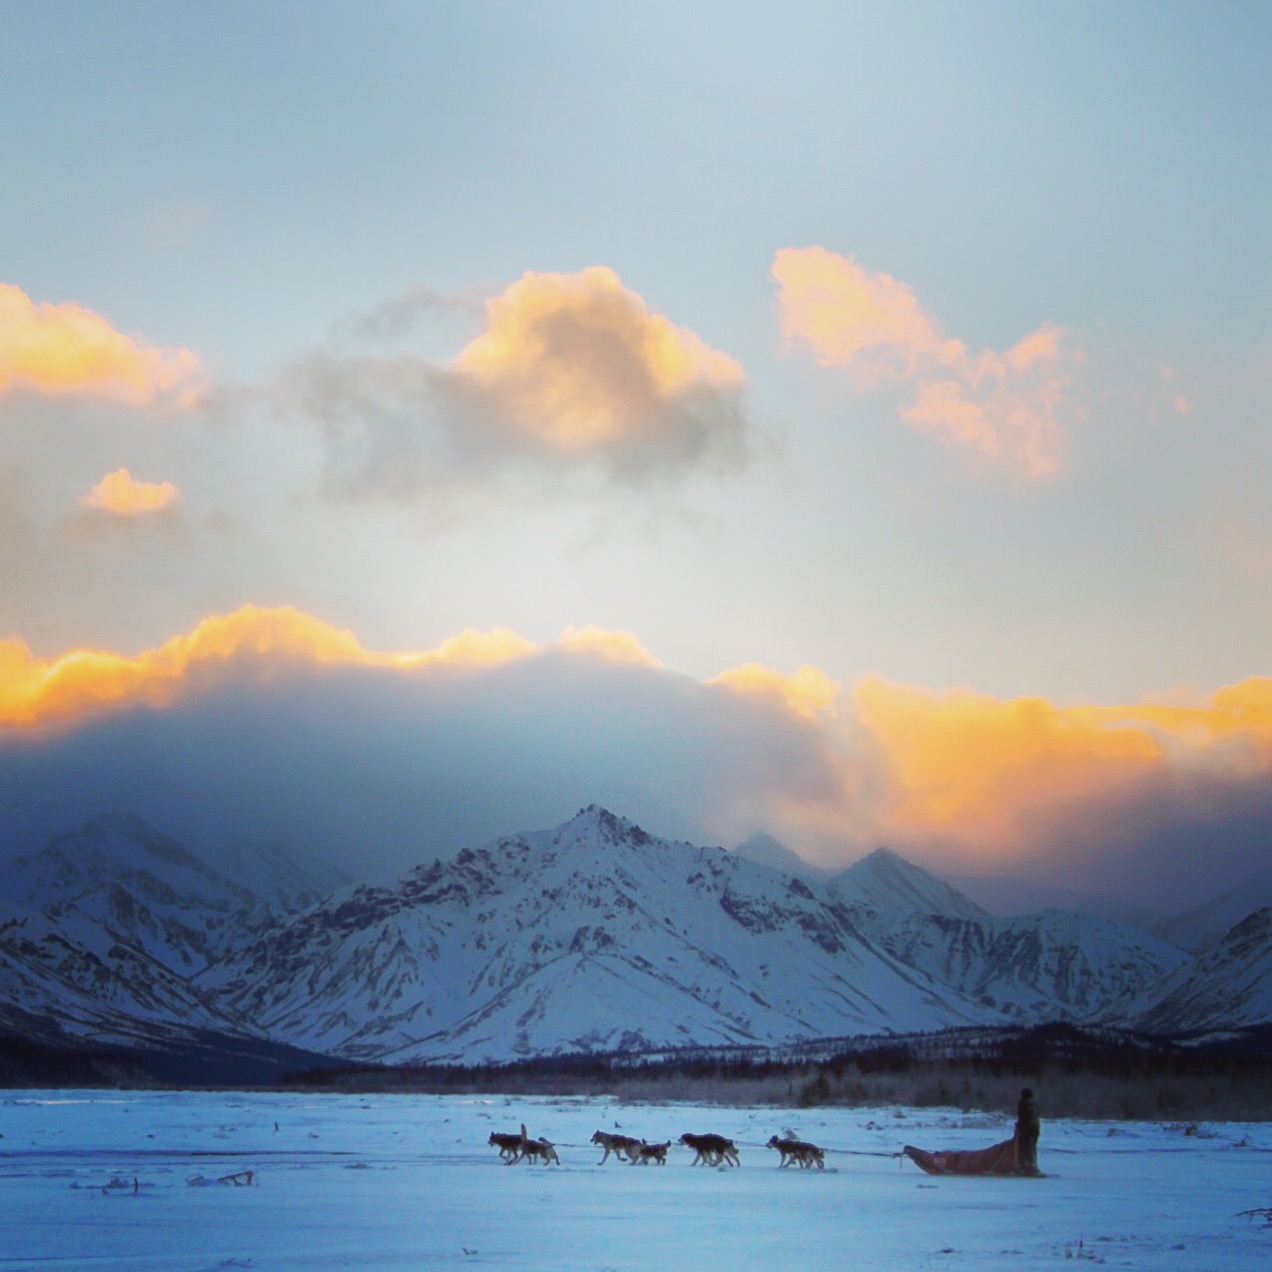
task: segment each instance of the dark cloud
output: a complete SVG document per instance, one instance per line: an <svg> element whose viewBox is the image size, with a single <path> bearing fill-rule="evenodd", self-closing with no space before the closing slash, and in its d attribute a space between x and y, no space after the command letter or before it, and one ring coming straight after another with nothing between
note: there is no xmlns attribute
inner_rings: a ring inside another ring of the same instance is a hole
<svg viewBox="0 0 1272 1272"><path fill-rule="evenodd" d="M1266 772L1235 774L1183 768L1159 773L1109 797L1065 810L1048 825L1040 826L1031 869L1067 886L1089 889L1095 881L1103 892L1138 901L1165 914L1187 910L1267 867L1272 842L1272 786Z"/></svg>
<svg viewBox="0 0 1272 1272"><path fill-rule="evenodd" d="M1272 787L1257 730L1236 732L1205 746L1163 747L1152 764L1118 768L1094 750L1082 761L1069 733L1061 766L1045 758L1033 774L1019 764L1020 752L989 747L984 730L951 739L951 749L970 761L939 791L965 791L992 754L1005 764L984 804L994 818L956 824L925 807L926 790L895 781L900 734L891 734L891 751L823 677L744 668L708 683L664 670L623 633L583 634L539 650L508 635L477 636L406 663L366 653L353 636L294 611L246 610L219 620L148 654L50 669L8 649L11 726L0 737L0 856L27 849L101 811L133 812L209 853L237 840L277 840L337 862L354 876L379 877L506 833L554 825L585 804L602 803L663 835L731 846L763 830L824 867L844 866L881 842L939 873L1006 875L1173 912L1213 897L1264 865L1272 832ZM55 734L22 729L27 691L46 693L39 711ZM1259 685L1243 685L1217 695L1217 709L1258 699ZM163 707L119 705L119 685L132 702L169 703ZM997 824L1009 839L977 838ZM1012 810L1003 790L1023 801Z"/></svg>
<svg viewBox="0 0 1272 1272"><path fill-rule="evenodd" d="M210 851L237 838L274 839L340 862L350 873L382 875L503 833L557 823L590 801L604 803L665 835L729 843L755 828L770 798L834 795L839 779L814 730L770 701L638 665L615 664L593 656L552 652L496 666L433 666L410 673L380 668L309 669L267 686L231 685L166 710L131 709L51 740L9 736L0 743L0 812L4 849L25 850L97 811L132 811Z"/></svg>

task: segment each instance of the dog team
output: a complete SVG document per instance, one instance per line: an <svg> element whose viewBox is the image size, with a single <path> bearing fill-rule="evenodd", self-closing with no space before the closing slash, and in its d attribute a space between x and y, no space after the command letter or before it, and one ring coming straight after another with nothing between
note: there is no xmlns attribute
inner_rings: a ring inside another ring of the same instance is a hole
<svg viewBox="0 0 1272 1272"><path fill-rule="evenodd" d="M666 1164L671 1141L653 1144L630 1136L597 1130L590 1141L604 1151L599 1164L603 1164L613 1155L616 1160L635 1165ZM543 1138L530 1138L523 1122L519 1134L492 1132L487 1142L498 1149L501 1161L510 1166L524 1159L529 1163L559 1164L560 1160L553 1143ZM735 1142L721 1135L684 1133L678 1143L695 1151L692 1165L740 1167L740 1159ZM793 1137L788 1133L786 1137L772 1136L766 1146L779 1152L779 1168L795 1163L802 1169L825 1169L825 1149Z"/></svg>

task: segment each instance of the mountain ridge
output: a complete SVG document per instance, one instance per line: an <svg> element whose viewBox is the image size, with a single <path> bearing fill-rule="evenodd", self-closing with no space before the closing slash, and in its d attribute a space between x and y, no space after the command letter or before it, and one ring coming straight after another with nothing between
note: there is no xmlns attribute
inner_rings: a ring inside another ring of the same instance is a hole
<svg viewBox="0 0 1272 1272"><path fill-rule="evenodd" d="M198 1028L360 1061L464 1063L580 1051L640 1051L699 1045L771 1045L825 1037L897 1033L1048 1020L1129 1025L1167 1021L1172 1028L1211 1027L1228 1005L1246 1021L1272 1017L1262 952L1272 933L1258 926L1207 961L1129 924L1059 910L1006 919L991 915L952 885L884 847L832 877L798 876L722 848L660 838L604 808L591 804L557 827L506 836L440 861L422 862L387 884L350 884L319 897L323 880L270 845L226 878L169 838L133 818L97 818L21 862L7 909L0 910L0 1004L62 1022L80 1038L134 1043L149 1032L166 1041ZM1225 968L1241 965L1246 982L1224 989Z"/></svg>

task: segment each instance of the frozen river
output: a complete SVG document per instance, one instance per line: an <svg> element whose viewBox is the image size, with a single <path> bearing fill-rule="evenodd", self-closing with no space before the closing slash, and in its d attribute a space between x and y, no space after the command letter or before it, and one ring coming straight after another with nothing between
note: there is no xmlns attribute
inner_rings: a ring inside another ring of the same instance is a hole
<svg viewBox="0 0 1272 1272"><path fill-rule="evenodd" d="M210 1272L221 1269L679 1269L900 1269L1111 1267L1208 1272L1272 1267L1272 1227L1237 1212L1272 1205L1272 1126L1205 1123L1196 1129L1154 1124L1045 1121L1040 1156L1044 1180L931 1178L894 1156L905 1142L929 1148L980 1148L1010 1134L1006 1119L944 1110L876 1109L781 1110L563 1099L205 1093L8 1092L0 1104L0 1269ZM617 1128L653 1142L708 1130L731 1136L741 1148L741 1169L691 1167L691 1151L673 1146L666 1167L605 1163L589 1141L594 1130ZM502 1166L486 1139L492 1130L515 1132L521 1122L557 1144L561 1166ZM763 1143L789 1129L828 1148L826 1171L778 1170L776 1154Z"/></svg>

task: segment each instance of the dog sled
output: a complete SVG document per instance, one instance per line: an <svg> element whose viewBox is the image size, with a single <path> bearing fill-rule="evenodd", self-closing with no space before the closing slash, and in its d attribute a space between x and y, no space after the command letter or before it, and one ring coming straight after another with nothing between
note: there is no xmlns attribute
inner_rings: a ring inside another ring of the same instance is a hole
<svg viewBox="0 0 1272 1272"><path fill-rule="evenodd" d="M974 1176L997 1175L1014 1175L1020 1173L1017 1152L1017 1142L1015 1137L981 1150L929 1151L909 1145L904 1146L902 1153L929 1175L969 1175Z"/></svg>

